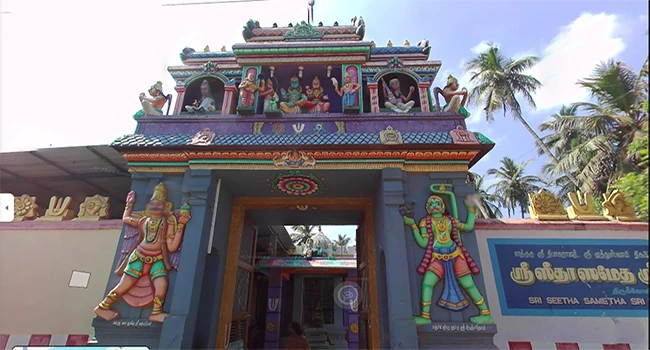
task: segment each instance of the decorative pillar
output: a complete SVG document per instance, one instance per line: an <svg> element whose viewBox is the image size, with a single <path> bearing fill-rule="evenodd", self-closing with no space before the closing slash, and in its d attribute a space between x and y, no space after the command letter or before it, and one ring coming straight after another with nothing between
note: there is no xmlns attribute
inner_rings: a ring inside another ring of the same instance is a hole
<svg viewBox="0 0 650 350"><path fill-rule="evenodd" d="M181 113L183 106L184 96L186 89L187 88L183 85L177 85L175 86L175 90L177 93L177 97L176 102L174 108L174 115L178 115Z"/></svg>
<svg viewBox="0 0 650 350"><path fill-rule="evenodd" d="M209 240L212 216L212 207L215 201L217 179L210 170L190 170L185 173L182 188L184 202L188 202L191 208L192 219L187 224L182 247L182 254L177 274L174 279L170 279L170 285L166 305L169 309L169 314L164 321L158 348L165 349L192 349L200 305L200 299L207 253L206 248Z"/></svg>
<svg viewBox="0 0 650 350"><path fill-rule="evenodd" d="M367 84L369 92L371 107L371 113L379 113L379 103L378 86L378 81L371 78L366 79L368 80Z"/></svg>
<svg viewBox="0 0 650 350"><path fill-rule="evenodd" d="M264 349L279 349L280 322L281 308L282 284L282 270L278 268L270 271L267 306L265 340Z"/></svg>
<svg viewBox="0 0 650 350"><path fill-rule="evenodd" d="M359 326L358 309L359 303L358 298L361 291L357 290L354 294L355 299L349 303L348 303L347 299L344 306L344 320L346 329L348 332L348 349L355 350L359 349ZM350 269L347 273L347 282L356 289L356 284L350 283L357 280L357 269Z"/></svg>
<svg viewBox="0 0 650 350"><path fill-rule="evenodd" d="M405 176L401 169L383 169L381 173L380 191L376 214L376 244L381 245L386 260L392 262L385 265L385 279L378 277L378 281L390 281L390 285L379 285L378 288L386 288L386 304L381 306L386 308L387 315L380 318L380 322L387 323L384 327L389 330L389 347L393 349L399 348L414 349L419 348L417 331L410 305L414 302L411 291L413 287L409 276L411 267L409 260L409 253L407 249L407 239L414 239L407 235L398 207L404 203ZM419 306L419 301L415 302Z"/></svg>
<svg viewBox="0 0 650 350"><path fill-rule="evenodd" d="M222 115L230 114L234 114L234 109L237 103L237 91L234 78L225 84L225 90L224 97L222 105Z"/></svg>
<svg viewBox="0 0 650 350"><path fill-rule="evenodd" d="M428 90L430 86L430 82L427 80L421 80L418 84L419 93L421 109L421 112L430 112L430 108L428 96Z"/></svg>

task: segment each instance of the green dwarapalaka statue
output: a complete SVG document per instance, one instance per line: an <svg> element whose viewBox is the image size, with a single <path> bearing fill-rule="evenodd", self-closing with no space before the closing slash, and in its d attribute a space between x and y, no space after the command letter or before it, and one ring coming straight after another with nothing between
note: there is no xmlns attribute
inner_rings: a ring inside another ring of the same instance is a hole
<svg viewBox="0 0 650 350"><path fill-rule="evenodd" d="M490 324L494 323L483 297L477 288L471 275L479 275L479 269L462 244L461 238L458 232L472 232L474 225L476 208L473 197L469 195L465 203L468 209L468 217L465 223L459 221L455 196L452 191L447 191L445 187L450 185L434 185L429 188L433 194L428 199L425 206L427 215L416 224L411 206L400 206L399 210L405 225L410 227L418 246L426 250L423 258L417 270L419 274L424 275L422 283L422 303L421 314L413 317L417 326L431 324L431 310L433 289L439 281L444 280L443 291L437 305L448 310L460 311L470 306L461 290L464 290L478 308L480 314L470 317L470 322L477 324ZM446 213L444 200L438 195L448 195L451 203L452 217Z"/></svg>

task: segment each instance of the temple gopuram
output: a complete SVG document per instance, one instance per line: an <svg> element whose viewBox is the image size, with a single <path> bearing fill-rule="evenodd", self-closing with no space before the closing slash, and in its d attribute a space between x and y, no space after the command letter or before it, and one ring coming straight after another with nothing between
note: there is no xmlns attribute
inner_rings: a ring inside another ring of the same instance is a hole
<svg viewBox="0 0 650 350"><path fill-rule="evenodd" d="M453 76L437 77L443 62L433 59L429 42L378 45L365 39L366 21L355 18L350 25L301 23L265 27L250 19L242 29L242 42L216 52L185 47L180 54L181 65L167 67L176 83L174 96L158 81L139 97L142 109L134 114L136 131L102 147L29 153L42 161L38 167L54 167L65 174L42 172L55 181L66 179L67 187L24 176L38 171L33 159L24 153L6 154L2 191L15 194L14 222L0 224L5 243L14 247L2 251L1 264L25 264L21 269L3 272L3 282L21 285L1 290L13 296L0 299L0 309L17 317L0 333L0 350L15 345L55 345L53 338L70 345L88 342L101 346L146 346L152 349L283 349L292 339L289 327L295 321L314 349L642 349L648 345L648 224L637 221L632 207L618 191L607 195L600 211L588 194L573 193L566 202L545 191L529 194L531 219L476 219L481 205L474 198L469 170L496 145L480 132L466 130L468 91ZM355 247L338 246L321 232L296 241L285 228L294 225L356 225ZM52 304L11 302L39 290L65 282L71 269L69 286L49 288ZM85 158L102 172L63 166L66 151ZM47 271L30 267L29 254L56 261ZM22 314L39 315L31 336L24 336ZM59 317L77 322L72 330ZM90 321L94 334L83 334Z"/></svg>

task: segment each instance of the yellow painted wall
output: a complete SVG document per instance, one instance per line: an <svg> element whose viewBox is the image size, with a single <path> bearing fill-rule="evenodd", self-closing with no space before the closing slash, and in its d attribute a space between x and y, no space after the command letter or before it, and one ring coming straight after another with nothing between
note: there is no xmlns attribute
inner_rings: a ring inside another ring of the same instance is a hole
<svg viewBox="0 0 650 350"><path fill-rule="evenodd" d="M0 224L0 334L93 334L91 323L94 316L93 309L102 299L111 270L121 228L121 222L109 222L29 222ZM70 288L69 283L73 270L92 273L87 288Z"/></svg>

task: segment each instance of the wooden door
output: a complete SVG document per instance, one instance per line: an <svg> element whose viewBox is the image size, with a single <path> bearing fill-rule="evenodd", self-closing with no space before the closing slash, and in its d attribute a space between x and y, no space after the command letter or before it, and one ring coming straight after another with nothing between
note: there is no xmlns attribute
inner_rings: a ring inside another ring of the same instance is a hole
<svg viewBox="0 0 650 350"><path fill-rule="evenodd" d="M356 242L357 246L356 250L357 254L357 281L355 281L361 290L358 291L359 295L358 314L358 327L359 349L370 349L370 343L369 345L370 338L369 327L370 323L369 316L368 273L367 249L366 245L367 243L365 235L363 222L361 222L357 229Z"/></svg>
<svg viewBox="0 0 650 350"><path fill-rule="evenodd" d="M254 279L254 270L256 249L257 231L257 227L253 221L248 218L246 218L242 233L237 271L237 277L235 287L235 293L229 337L229 349L249 349L248 338L248 332L251 322L252 312L251 307L253 295L252 290Z"/></svg>

